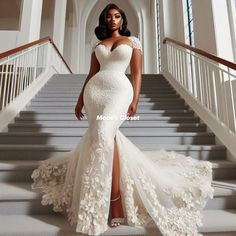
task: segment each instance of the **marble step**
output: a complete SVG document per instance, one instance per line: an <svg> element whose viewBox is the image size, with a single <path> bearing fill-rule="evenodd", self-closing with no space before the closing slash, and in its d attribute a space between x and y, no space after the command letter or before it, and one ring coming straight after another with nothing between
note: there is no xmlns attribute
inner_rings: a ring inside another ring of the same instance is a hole
<svg viewBox="0 0 236 236"><path fill-rule="evenodd" d="M147 131L143 130L141 132L137 130L129 130L126 132L125 130L123 133L131 142L135 142L139 144L143 143L154 144L176 144L181 145L186 144L204 145L215 144L215 135L210 132L187 132L169 133L165 132L159 133L151 133ZM4 132L0 133L0 144L54 144L52 145L59 144L75 144L79 142L86 131L80 130L76 133L68 132L67 133L63 132L52 133L48 132L41 133L31 132Z"/></svg>
<svg viewBox="0 0 236 236"><path fill-rule="evenodd" d="M32 170L36 168L40 163L40 160L10 160L6 159L4 160L0 160L0 182L17 182L15 181L22 182L30 182L31 180L30 176L32 172ZM235 188L235 193L236 191L236 162L231 161L227 160L210 160L213 164L213 179L216 180L216 186L222 187L222 185L227 185L228 188Z"/></svg>
<svg viewBox="0 0 236 236"><path fill-rule="evenodd" d="M56 107L67 106L65 107L75 106L77 102L77 99L73 101L47 101L31 100L29 104L26 105L30 106L50 107ZM138 103L138 107L146 106L151 108L156 106L157 108L159 105L164 106L178 106L185 105L185 100L175 99L173 100L168 100L150 101L142 101Z"/></svg>
<svg viewBox="0 0 236 236"><path fill-rule="evenodd" d="M157 102L155 103L162 102L173 102L177 101L179 102L183 102L185 101L181 98L176 97L168 98L170 97L158 98L154 97L156 98L148 97L150 98L139 98L139 104L152 103ZM47 98L43 97L44 98L36 97L32 99L31 98L31 103L34 102L73 102L71 103L77 102L78 98L74 97L75 98L56 97L57 98L51 97Z"/></svg>
<svg viewBox="0 0 236 236"><path fill-rule="evenodd" d="M129 130L136 130L142 132L142 130L149 131L150 133L165 132L206 132L206 124L194 123L185 124L187 123L179 124L158 124L157 122L133 121L127 121L121 125L119 129L122 132L126 132ZM79 132L79 130L84 131L88 128L88 124L77 122L78 123L72 122L69 123L65 121L55 121L48 124L46 123L37 124L33 123L28 123L27 121L24 123L16 123L8 125L8 132L53 132L51 133L58 132Z"/></svg>
<svg viewBox="0 0 236 236"><path fill-rule="evenodd" d="M0 193L0 209L1 215L21 214L21 215L44 214L56 214L52 209L53 205L47 205L45 206L41 204L42 196L40 191L31 189L31 182L10 182L6 183L0 183L0 189L2 190ZM232 209L236 209L236 193L226 189L214 187L214 198L209 200L205 206L204 210L215 210Z"/></svg>
<svg viewBox="0 0 236 236"><path fill-rule="evenodd" d="M54 91L50 93L47 93L43 92L43 93L39 91L35 96L35 98L51 98L55 97L66 98L78 98L79 96L78 92L63 92L61 93ZM139 97L139 99L145 98L146 99L151 99L168 98L180 98L180 95L177 94L172 92L170 93L154 93L156 92L150 93L144 93L140 92Z"/></svg>
<svg viewBox="0 0 236 236"><path fill-rule="evenodd" d="M59 214L54 215L46 214L39 214L37 215L0 215L0 231L3 236L84 236L84 234L76 233L74 228L68 223L63 215ZM236 210L232 209L230 210L205 210L202 212L203 218L203 226L199 227L199 233L201 233L205 236L236 236ZM135 235L144 236L162 236L162 235L156 226L155 223L151 222L145 227L133 227L124 225L114 228L109 227L107 231L101 235L112 236L137 236ZM12 222L14 222L14 227L12 227Z"/></svg>
<svg viewBox="0 0 236 236"><path fill-rule="evenodd" d="M0 144L0 160L42 160L50 158L56 154L71 151L77 144L50 145L46 144ZM146 143L141 143L137 145L141 151L150 151L164 149L168 151L174 151L182 154L187 155L199 160L226 160L226 150L225 146L221 145L187 145L165 144L160 144L154 143L156 144ZM137 144L135 141L134 143L136 146Z"/></svg>

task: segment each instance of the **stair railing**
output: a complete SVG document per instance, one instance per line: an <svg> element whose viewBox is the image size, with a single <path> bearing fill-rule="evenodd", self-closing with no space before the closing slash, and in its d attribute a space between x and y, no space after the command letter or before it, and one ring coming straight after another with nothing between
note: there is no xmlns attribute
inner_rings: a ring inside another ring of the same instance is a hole
<svg viewBox="0 0 236 236"><path fill-rule="evenodd" d="M7 131L8 125L15 117L30 101L55 73L61 73L65 74L72 73L70 68L54 43L50 37L46 37L35 41L13 49L0 54L0 131Z"/></svg>
<svg viewBox="0 0 236 236"><path fill-rule="evenodd" d="M24 45L5 52L0 54L0 110L3 110L7 106L17 97L29 86L36 80L38 79L40 75L46 71L50 66L54 66L56 70L59 73L67 72L65 73L73 73L63 57L50 37L46 37Z"/></svg>
<svg viewBox="0 0 236 236"><path fill-rule="evenodd" d="M168 72L193 96L219 120L223 124L227 126L232 132L236 133L236 118L235 110L236 90L235 92L236 84L236 64L233 63L201 50L169 38L166 38L163 42L167 44L167 54Z"/></svg>
<svg viewBox="0 0 236 236"><path fill-rule="evenodd" d="M220 135L224 131L226 136L222 135L221 140L228 139L230 143L231 149L236 151L236 109L235 105L236 99L236 64L221 58L202 50L185 44L176 40L169 38L165 38L163 42L166 46L167 64L163 71L163 73L170 77L173 82L183 93L187 102L191 101L191 106L195 106L199 112L200 117L206 122L211 129Z"/></svg>

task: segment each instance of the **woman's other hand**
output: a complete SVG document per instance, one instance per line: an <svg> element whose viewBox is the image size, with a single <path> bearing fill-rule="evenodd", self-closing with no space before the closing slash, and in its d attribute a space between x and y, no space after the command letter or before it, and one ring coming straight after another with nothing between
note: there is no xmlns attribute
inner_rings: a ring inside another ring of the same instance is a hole
<svg viewBox="0 0 236 236"><path fill-rule="evenodd" d="M133 116L136 112L137 106L137 102L134 101L133 100L129 106L127 114L128 118L129 117Z"/></svg>
<svg viewBox="0 0 236 236"><path fill-rule="evenodd" d="M84 116L83 112L82 114L83 102L80 100L79 99L75 107L75 114L79 121L80 120L84 117Z"/></svg>

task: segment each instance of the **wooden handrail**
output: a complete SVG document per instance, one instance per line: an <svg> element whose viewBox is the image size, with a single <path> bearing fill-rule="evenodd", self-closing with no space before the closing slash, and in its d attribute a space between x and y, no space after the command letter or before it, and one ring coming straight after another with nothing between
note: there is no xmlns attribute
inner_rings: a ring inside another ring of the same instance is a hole
<svg viewBox="0 0 236 236"><path fill-rule="evenodd" d="M207 52L201 49L193 47L189 45L183 43L179 41L166 37L163 41L164 44L168 41L173 43L182 47L190 50L201 55L210 59L214 61L222 64L232 69L236 70L236 64L227 60L224 59L216 56L213 54Z"/></svg>
<svg viewBox="0 0 236 236"><path fill-rule="evenodd" d="M1 59L14 54L18 52L26 49L38 44L49 41L53 46L65 64L68 70L72 73L73 73L69 66L62 55L53 41L50 36L48 36L43 38L42 38L38 40L31 42L15 48L2 53L0 53L0 59Z"/></svg>

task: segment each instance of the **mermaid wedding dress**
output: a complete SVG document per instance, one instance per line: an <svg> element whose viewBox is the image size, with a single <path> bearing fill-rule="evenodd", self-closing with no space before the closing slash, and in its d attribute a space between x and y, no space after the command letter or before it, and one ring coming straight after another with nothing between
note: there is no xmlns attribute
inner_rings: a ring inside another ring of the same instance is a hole
<svg viewBox="0 0 236 236"><path fill-rule="evenodd" d="M32 188L35 189L39 188L42 193L42 205L53 204L53 211L65 214L71 225L75 225L76 231L92 235L99 235L108 229L108 221L110 205L114 140L116 140L118 148L120 168L120 188L123 210L129 226L146 226L150 221L154 222L164 236L192 236L199 235L197 227L202 225L202 218L201 211L209 199L213 197L214 190L211 185L212 177L212 164L207 161L200 161L173 151L158 150L154 151L142 151L120 132L119 127L123 123L133 96L133 86L125 75L125 71L130 62L133 48L137 48L142 52L141 42L135 36L129 36L132 47L127 44L121 44L113 50L98 42L94 45L93 49L100 64L100 71L89 80L84 90L84 105L89 125L84 135L74 149L63 154L57 154L51 158L43 161L33 172L31 178L33 179Z"/></svg>

